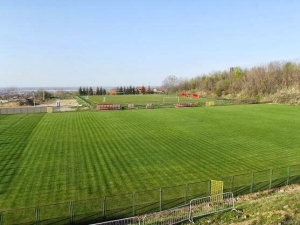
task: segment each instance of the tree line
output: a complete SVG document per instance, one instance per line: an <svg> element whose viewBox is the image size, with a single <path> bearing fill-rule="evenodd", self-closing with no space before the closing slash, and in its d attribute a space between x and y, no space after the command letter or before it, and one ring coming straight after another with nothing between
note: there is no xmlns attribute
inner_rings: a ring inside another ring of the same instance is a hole
<svg viewBox="0 0 300 225"><path fill-rule="evenodd" d="M132 86L126 86L128 87L122 86L118 86L120 87L116 87L115 90L116 90L116 94L127 94L125 95L132 94L138 94L138 89L136 87Z"/></svg>
<svg viewBox="0 0 300 225"><path fill-rule="evenodd" d="M133 86L129 85L131 86L119 86L115 88L111 89L114 90L111 92L102 87L96 87L96 89L95 89L91 87L79 87L78 94L81 95L102 95L111 94L120 95L127 94L125 95L144 94L154 94L154 89L149 86L147 88L144 86L137 87Z"/></svg>
<svg viewBox="0 0 300 225"><path fill-rule="evenodd" d="M154 89L149 86L147 88L144 86L137 87L133 86L120 86L116 88L116 92L118 92L115 94L154 94Z"/></svg>
<svg viewBox="0 0 300 225"><path fill-rule="evenodd" d="M107 94L107 90L101 86L102 87L96 87L96 89L94 89L91 87L87 88L89 87L79 87L78 94L81 95L105 95Z"/></svg>
<svg viewBox="0 0 300 225"><path fill-rule="evenodd" d="M220 97L225 96L252 98L262 98L268 96L275 95L284 92L300 93L300 62L282 61L277 61L275 62L271 62L265 65L254 66L250 68L233 67L228 70L214 72L191 78L178 78L173 75L167 77L163 82L163 86L169 93L181 91L186 91L197 92L204 96L216 96Z"/></svg>

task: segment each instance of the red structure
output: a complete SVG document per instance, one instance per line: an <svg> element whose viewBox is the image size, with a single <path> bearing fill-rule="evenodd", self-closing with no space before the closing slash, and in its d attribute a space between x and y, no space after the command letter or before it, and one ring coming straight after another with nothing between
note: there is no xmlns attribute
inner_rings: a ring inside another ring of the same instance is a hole
<svg viewBox="0 0 300 225"><path fill-rule="evenodd" d="M122 108L120 104L113 104L105 103L107 104L103 103L105 104L98 104L97 108L99 111L104 110L121 110Z"/></svg>
<svg viewBox="0 0 300 225"><path fill-rule="evenodd" d="M181 95L181 97L186 98L199 98L199 95L196 93L191 94L185 93L183 92Z"/></svg>

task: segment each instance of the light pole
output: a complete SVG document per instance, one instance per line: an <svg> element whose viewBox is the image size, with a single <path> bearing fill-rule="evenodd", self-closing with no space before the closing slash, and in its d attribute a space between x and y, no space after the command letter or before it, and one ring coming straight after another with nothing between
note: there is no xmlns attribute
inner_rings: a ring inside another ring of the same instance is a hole
<svg viewBox="0 0 300 225"><path fill-rule="evenodd" d="M34 102L33 100L34 106L35 108L35 92L33 90L33 94Z"/></svg>

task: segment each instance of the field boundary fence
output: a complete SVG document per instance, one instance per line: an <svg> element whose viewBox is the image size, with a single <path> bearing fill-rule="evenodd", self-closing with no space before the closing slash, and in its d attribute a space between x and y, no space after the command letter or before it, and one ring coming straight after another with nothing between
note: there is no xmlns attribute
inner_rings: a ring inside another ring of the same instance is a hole
<svg viewBox="0 0 300 225"><path fill-rule="evenodd" d="M10 209L6 210L0 207L0 225L13 224L81 224L96 223L124 218L135 217L139 215L144 215L167 210L178 206L187 204L193 199L198 199L211 195L211 180L203 180L205 181L194 182L175 186L163 187L149 190L125 193L116 195L104 196L91 199L65 202L28 208ZM232 192L235 197L242 195L281 187L286 185L295 184L300 184L300 164L287 167L275 168L267 170L255 171L251 173L239 174L223 177L214 177L215 180L223 181L223 187L224 193L228 192Z"/></svg>
<svg viewBox="0 0 300 225"><path fill-rule="evenodd" d="M45 113L49 112L49 109L51 109L50 111L54 113L57 112L66 112L75 111L76 109L77 108L72 108L65 106L57 106L59 107L53 106L35 106L37 107L32 106L30 107L16 107L0 108L0 115L17 114L30 114L41 113Z"/></svg>
<svg viewBox="0 0 300 225"><path fill-rule="evenodd" d="M133 103L119 104L122 109L130 110L135 109L149 109L148 105L152 105L151 109L171 108L192 107L215 106L242 105L240 104L258 104L255 100L248 99L244 100L234 99L225 99L219 98L221 99L215 99L210 101L202 102L189 101L185 102L179 102L179 100L175 102L157 102L153 101L142 103ZM78 107L58 106L42 106L39 105L35 106L10 107L0 107L0 115L15 114L27 114L42 113L49 113L49 108L53 108L50 111L53 112L64 112L75 111L79 109ZM81 103L80 106L85 106L84 110L97 110L98 103L89 99L85 96L81 96L77 95L77 100ZM169 98L174 98L178 99L180 97L166 97Z"/></svg>
<svg viewBox="0 0 300 225"><path fill-rule="evenodd" d="M187 221L193 222L194 219L204 216L220 212L231 210L235 210L235 201L234 196L232 192L228 192L226 193L222 193L200 198L190 200L189 204L180 205L180 206L159 212L146 215L126 218L110 221L92 224L95 225L121 225L132 224L141 225L152 224L169 225L181 223Z"/></svg>

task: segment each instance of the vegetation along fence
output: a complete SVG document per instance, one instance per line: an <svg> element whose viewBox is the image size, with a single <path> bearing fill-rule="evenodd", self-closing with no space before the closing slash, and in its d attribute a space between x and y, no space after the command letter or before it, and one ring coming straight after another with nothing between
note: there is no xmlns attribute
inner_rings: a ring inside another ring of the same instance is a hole
<svg viewBox="0 0 300 225"><path fill-rule="evenodd" d="M79 201L73 201L49 205L45 205L33 208L24 208L5 211L0 211L0 225L13 224L80 224L97 223L109 220L113 220L121 218L132 217L139 215L143 215L155 212L166 210L177 206L186 204L193 199L211 195L210 180L206 180L177 186L159 188L150 190L102 197L98 198ZM235 175L227 177L220 177L216 180L222 180L224 183L224 192L231 192L236 196L253 192L265 190L291 184L300 183L300 164L288 167L259 171L251 173Z"/></svg>
<svg viewBox="0 0 300 225"><path fill-rule="evenodd" d="M211 106L221 106L232 105L247 104L251 104L258 103L253 100L224 99L218 98L220 99L214 99L210 101L196 102L193 101L189 102L179 102L181 103L173 102L169 102L162 104L161 101L157 102L151 103L125 104L110 104L113 106L118 106L118 109L147 109L152 108L156 109L161 108L188 107ZM51 112L61 112L74 111L79 109L78 107L58 106L60 107L52 106L41 106L39 105L35 107L34 106L20 107L9 107L5 108L0 107L0 115L15 114L20 114L45 113L49 112L49 108L51 108ZM90 110L100 109L98 103L91 100L83 96L77 96L76 100L77 100L80 106L86 107L86 109L92 109ZM106 106L110 105L107 102Z"/></svg>
<svg viewBox="0 0 300 225"><path fill-rule="evenodd" d="M139 216L110 221L94 224L95 225L125 225L129 224L134 225L134 224L138 225L155 224L165 225L176 224L181 223L187 221L193 222L194 219L203 216L208 215L219 212L230 210L235 210L235 203L234 197L232 192L226 192L228 193L223 193L195 199L191 200L189 204L185 204L168 210L162 211L155 213L142 216Z"/></svg>

